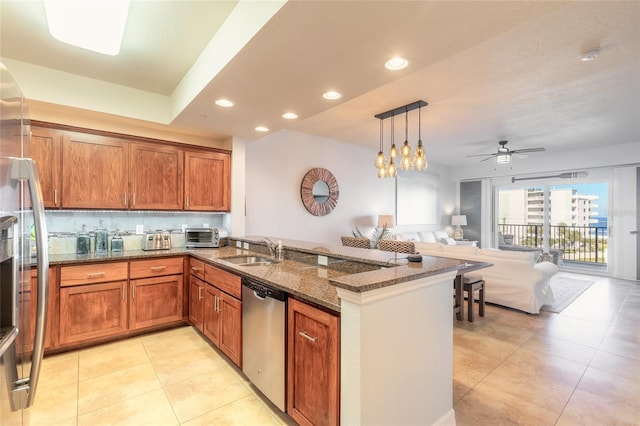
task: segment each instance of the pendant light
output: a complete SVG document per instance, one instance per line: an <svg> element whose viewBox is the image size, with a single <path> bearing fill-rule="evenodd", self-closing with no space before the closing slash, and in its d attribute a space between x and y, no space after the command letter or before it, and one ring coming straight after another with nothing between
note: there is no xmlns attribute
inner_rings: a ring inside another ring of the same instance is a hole
<svg viewBox="0 0 640 426"><path fill-rule="evenodd" d="M394 160L397 155L397 150L395 146L394 139L395 128L394 123L394 117L392 117L391 122L391 142L392 144L389 156L390 158L389 166L387 170L387 177L395 177L397 174L397 168Z"/></svg>
<svg viewBox="0 0 640 426"><path fill-rule="evenodd" d="M387 170L386 158L383 152L383 120L380 120L380 145L379 149L380 149L375 161L375 165L378 171L378 177L383 179L386 175L386 168Z"/></svg>
<svg viewBox="0 0 640 426"><path fill-rule="evenodd" d="M380 144L379 151L374 162L379 177L395 177L397 174L397 167L395 161L398 156L401 169L406 171L411 170L421 171L426 169L427 163L425 152L421 138L421 108L428 105L426 101L421 100L378 114L374 116L380 120ZM412 149L408 141L408 112L419 108L418 137L418 143L412 159ZM404 113L405 115L405 140L399 151L394 143L395 134L395 116ZM388 118L391 118L391 147L389 153L389 159L388 168L384 153L383 138L384 138L383 121Z"/></svg>
<svg viewBox="0 0 640 426"><path fill-rule="evenodd" d="M419 108L419 114L418 137L418 143L413 161L413 166L416 170L421 171L425 170L427 167L427 162L422 142L421 137L421 105Z"/></svg>
<svg viewBox="0 0 640 426"><path fill-rule="evenodd" d="M411 156L411 148L408 142L408 109L405 112L405 140L403 145L401 149L402 160L401 161L401 166L402 170L410 170L412 165Z"/></svg>

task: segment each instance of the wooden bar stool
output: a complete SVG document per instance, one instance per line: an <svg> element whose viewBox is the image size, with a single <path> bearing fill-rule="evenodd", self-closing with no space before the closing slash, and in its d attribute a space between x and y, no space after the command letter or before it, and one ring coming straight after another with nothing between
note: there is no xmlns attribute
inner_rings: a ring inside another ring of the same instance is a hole
<svg viewBox="0 0 640 426"><path fill-rule="evenodd" d="M467 293L468 315L468 321L474 322L474 308L473 310L475 296L475 292L479 291L479 315L484 318L485 308L485 294L484 281L481 277L470 275L464 277L463 290Z"/></svg>

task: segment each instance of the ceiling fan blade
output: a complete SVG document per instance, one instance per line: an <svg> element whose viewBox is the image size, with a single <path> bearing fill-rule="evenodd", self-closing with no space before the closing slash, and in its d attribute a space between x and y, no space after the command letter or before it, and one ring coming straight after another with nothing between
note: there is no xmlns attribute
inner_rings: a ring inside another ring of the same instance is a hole
<svg viewBox="0 0 640 426"><path fill-rule="evenodd" d="M534 152L540 152L545 151L545 148L540 147L541 148L539 148L520 149L509 151L513 154L529 153Z"/></svg>
<svg viewBox="0 0 640 426"><path fill-rule="evenodd" d="M484 154L470 155L465 156L467 157L472 157L489 156L493 156L497 155L494 153L490 153L492 154Z"/></svg>
<svg viewBox="0 0 640 426"><path fill-rule="evenodd" d="M483 162L491 159L496 156L495 155L495 154L492 155L484 159L480 160L480 162Z"/></svg>

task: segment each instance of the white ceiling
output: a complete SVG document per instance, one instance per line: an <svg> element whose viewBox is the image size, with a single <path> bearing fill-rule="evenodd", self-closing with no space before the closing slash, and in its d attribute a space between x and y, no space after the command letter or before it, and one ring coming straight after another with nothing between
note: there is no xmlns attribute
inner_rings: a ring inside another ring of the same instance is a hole
<svg viewBox="0 0 640 426"><path fill-rule="evenodd" d="M219 46L230 45L221 38L232 26L235 34L250 34L251 9L263 7L266 2L184 1L133 1L120 56L104 56L62 44L48 36L42 1L0 1L0 57L107 82L166 97L172 109L168 123L207 132L213 135L234 136L254 140L264 135L253 130L256 125L268 126L272 132L285 128L378 149L380 123L373 115L422 99L430 103L422 112L422 137L430 161L448 165L476 164L481 158L466 159L467 155L495 152L498 140L508 139L511 150L543 146L549 154L605 145L640 143L640 2L489 1L290 1L282 6L237 53L230 55ZM383 62L397 54L410 60L408 69L394 72L384 69ZM178 103L188 73L201 76L195 92ZM409 113L409 142L417 140L417 113ZM589 62L578 61L581 53L600 47L599 59ZM320 94L329 89L339 90L345 96L338 101L325 101ZM221 96L234 100L235 107L223 110L212 103ZM398 116L396 126L396 143L404 139L404 117ZM280 116L294 110L300 118L289 122ZM385 122L385 147L389 144L389 120ZM221 65L204 59L228 57ZM244 5L246 15L232 14Z"/></svg>

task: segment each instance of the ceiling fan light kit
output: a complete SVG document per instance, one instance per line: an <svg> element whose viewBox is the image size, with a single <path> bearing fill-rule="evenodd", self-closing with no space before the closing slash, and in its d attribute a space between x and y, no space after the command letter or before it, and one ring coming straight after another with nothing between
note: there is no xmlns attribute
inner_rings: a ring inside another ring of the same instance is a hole
<svg viewBox="0 0 640 426"><path fill-rule="evenodd" d="M506 145L509 141L503 140L498 142L499 146L496 153L484 154L470 155L466 157L487 157L480 161L482 162L491 159L491 157L495 157L496 163L499 164L509 164L512 158L512 154L519 154L535 152L541 152L546 150L542 147L534 148L529 148L514 150L510 150Z"/></svg>
<svg viewBox="0 0 640 426"><path fill-rule="evenodd" d="M400 168L403 170L414 170L421 171L426 169L428 164L426 158L421 135L421 108L428 105L426 101L420 100L373 116L380 120L380 130L379 151L375 159L374 164L377 170L378 177L382 178L387 177L395 177L397 173L396 157L400 162ZM412 157L412 149L408 139L408 112L418 108L418 140L416 150ZM394 141L395 129L394 116L405 113L405 140L402 146L398 150ZM384 154L384 120L391 117L391 147L389 151L389 162L387 166L387 160Z"/></svg>

